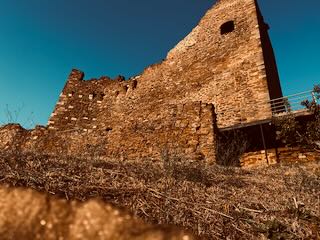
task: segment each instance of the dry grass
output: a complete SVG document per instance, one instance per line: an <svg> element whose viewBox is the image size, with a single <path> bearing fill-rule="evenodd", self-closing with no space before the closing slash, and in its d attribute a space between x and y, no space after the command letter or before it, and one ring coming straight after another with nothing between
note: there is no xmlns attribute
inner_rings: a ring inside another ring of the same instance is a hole
<svg viewBox="0 0 320 240"><path fill-rule="evenodd" d="M182 163L177 160L168 163L107 161L87 159L78 159L67 157L44 156L32 154L1 154L0 155L0 182L18 186L27 186L42 191L46 191L70 199L78 199L83 200L93 197L99 197L120 206L126 206L137 215L152 223L172 224L190 229L205 239L320 239L320 164L316 162L299 165L286 165L247 170L234 168L226 168L215 166L206 166L200 163Z"/></svg>

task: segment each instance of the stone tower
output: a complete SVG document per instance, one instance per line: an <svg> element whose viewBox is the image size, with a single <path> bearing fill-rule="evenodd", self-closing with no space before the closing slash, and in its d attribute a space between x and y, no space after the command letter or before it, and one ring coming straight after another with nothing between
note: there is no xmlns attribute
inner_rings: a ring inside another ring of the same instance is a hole
<svg viewBox="0 0 320 240"><path fill-rule="evenodd" d="M256 0L220 0L205 15L191 33L169 52L165 60L147 68L138 76L133 77L125 82L122 77L115 80L105 77L84 81L84 74L76 69L72 71L47 127L55 132L69 132L76 131L86 135L87 143L103 141L104 155L125 158L159 158L164 150L173 149L176 155L193 157L201 156L214 161L216 127L221 128L250 124L271 118L272 113L269 101L282 96L277 69L271 44L268 35L268 26L264 22ZM71 149L83 148L81 141L77 141ZM72 144L77 137L73 136L68 144Z"/></svg>
<svg viewBox="0 0 320 240"><path fill-rule="evenodd" d="M187 37L178 44L168 55L169 64L178 64L185 74L184 78L179 79L182 83L188 90L184 97L184 101L197 100L214 104L218 118L217 124L221 128L264 120L271 117L271 110L268 101L282 96L278 73L272 48L268 33L268 26L263 19L256 0L219 0L213 8L209 10L200 22Z"/></svg>

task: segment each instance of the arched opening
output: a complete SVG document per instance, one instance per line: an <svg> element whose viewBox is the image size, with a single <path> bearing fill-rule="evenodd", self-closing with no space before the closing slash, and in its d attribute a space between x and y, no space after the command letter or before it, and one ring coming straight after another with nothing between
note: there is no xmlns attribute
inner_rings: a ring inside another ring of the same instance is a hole
<svg viewBox="0 0 320 240"><path fill-rule="evenodd" d="M233 32L235 28L234 21L229 21L221 25L220 29L221 33L221 35L223 35Z"/></svg>

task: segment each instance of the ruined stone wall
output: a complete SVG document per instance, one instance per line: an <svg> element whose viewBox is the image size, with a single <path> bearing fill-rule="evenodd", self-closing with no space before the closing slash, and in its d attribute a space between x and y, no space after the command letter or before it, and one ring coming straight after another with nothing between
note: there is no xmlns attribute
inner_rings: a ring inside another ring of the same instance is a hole
<svg viewBox="0 0 320 240"><path fill-rule="evenodd" d="M274 59L271 45L266 40L267 32L261 15L254 0L220 0L213 8L208 11L197 27L173 49L169 52L167 57L162 63L148 67L138 78L123 82L113 81L108 78L102 78L98 80L83 81L83 73L75 71L72 72L49 123L50 128L68 128L74 126L83 128L99 125L94 123L100 114L107 116L116 115L110 111L116 111L120 114L118 118L120 125L124 117L130 116L134 117L139 111L147 115L164 103L183 104L189 102L201 101L215 105L218 118L217 123L219 127L224 127L266 119L271 117L271 109L267 102L271 96L280 97L279 89L271 89L271 86L279 85ZM226 34L221 34L221 26L228 21L234 21L234 30ZM267 69L272 65L272 74L267 74ZM273 83L268 85L268 81Z"/></svg>
<svg viewBox="0 0 320 240"><path fill-rule="evenodd" d="M278 96L274 89L268 87L273 80L268 79L267 67L276 63L268 53L272 52L271 44L262 44L265 38L266 30L255 0L220 0L203 18L187 37L171 50L164 61L146 68L141 75L133 77L126 81L120 77L114 80L106 77L84 81L84 74L76 69L72 71L48 123L48 130L43 130L42 135L29 137L39 145L52 146L55 150L57 144L68 152L74 153L84 151L86 145L103 146L101 150L105 156L127 159L138 158L160 158L162 153L168 150L171 154L192 158L204 157L210 161L215 160L215 125L221 128L263 120L272 117L271 109L268 103L270 96ZM273 74L277 74L276 69L272 66ZM213 111L214 105L217 121Z"/></svg>
<svg viewBox="0 0 320 240"><path fill-rule="evenodd" d="M198 102L181 105L162 105L149 115L145 116L144 111L140 112L140 116L128 117L119 122L117 111L110 111L111 116L100 115L102 121L98 118L99 125L81 133L83 137L79 138L77 133L70 148L72 152L79 152L79 148L85 150L84 152L90 152L90 149L86 150L86 147L95 149L105 145L105 149L97 149L102 152L98 155L102 155L121 160L130 160L139 159L143 160L171 158L178 158L194 160L201 158L211 162L215 162L215 118L213 106Z"/></svg>
<svg viewBox="0 0 320 240"><path fill-rule="evenodd" d="M136 81L124 82L122 77L119 76L117 79L113 80L107 77L102 77L99 79L94 79L83 81L84 74L77 70L72 70L67 82L60 96L54 111L51 115L51 117L48 123L50 129L68 130L77 129L85 130L88 129L96 129L98 123L97 119L100 114L110 114L111 110L110 107L110 103L114 103L118 98L135 88L134 83Z"/></svg>
<svg viewBox="0 0 320 240"><path fill-rule="evenodd" d="M0 151L15 151L18 147L19 149L20 143L17 141L20 139L24 139L24 137L26 130L21 127L20 125L16 124L8 124L8 125L1 127L0 128Z"/></svg>
<svg viewBox="0 0 320 240"><path fill-rule="evenodd" d="M194 30L168 54L168 60L171 64L176 63L179 69L186 74L186 78L179 78L180 84L187 86L180 101L187 101L191 99L200 99L206 102L211 102L215 105L218 118L217 123L220 128L257 121L271 117L271 110L267 102L270 98L266 71L266 67L269 63L265 61L263 53L261 34L258 21L259 17L256 4L254 0L238 0L234 1L228 0L220 0L214 8L209 11ZM220 34L220 28L225 22L234 21L234 31L226 34Z"/></svg>
<svg viewBox="0 0 320 240"><path fill-rule="evenodd" d="M248 167L265 166L269 164L272 165L279 163L290 163L303 162L316 161L320 161L320 153L316 151L308 149L305 149L297 147L291 148L293 147L282 147L284 148L272 149L267 149L268 156L268 160L266 159L266 155L264 150L256 152L244 153L240 160L241 167Z"/></svg>
<svg viewBox="0 0 320 240"><path fill-rule="evenodd" d="M215 117L214 110L212 105L199 102L191 103L192 102L181 105L165 105L155 111L152 116L141 113L141 118L127 118L123 120L125 122L118 123L117 112L110 111L116 115L108 116L99 115L96 121L98 125L79 125L74 122L74 126L69 125L68 129L62 130L55 130L39 127L33 130L24 130L17 126L13 129L6 127L0 128L0 136L9 136L5 139L11 139L10 144L17 146L16 151L29 152L29 151L44 154L48 154L71 155L79 157L101 157L122 160L168 160L172 159L193 160L205 160L209 162L215 162L215 148L216 140ZM0 142L0 150L6 150L8 145ZM19 133L19 138L14 137ZM71 119L69 124L73 123Z"/></svg>

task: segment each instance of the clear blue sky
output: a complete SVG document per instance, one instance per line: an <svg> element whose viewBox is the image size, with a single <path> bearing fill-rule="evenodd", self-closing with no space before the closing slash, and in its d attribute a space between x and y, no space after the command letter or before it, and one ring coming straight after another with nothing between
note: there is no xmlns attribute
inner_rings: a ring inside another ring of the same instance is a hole
<svg viewBox="0 0 320 240"><path fill-rule="evenodd" d="M86 78L97 77L104 75L115 76L119 74L129 77L142 71L146 66L159 61L165 57L167 52L193 28L208 9L214 4L215 0L76 0L0 0L0 124L7 121L8 117L5 111L7 103L11 113L20 112L16 120L25 126L30 128L29 117L37 124L46 124L48 117L52 111L69 73L72 68L78 68L86 73ZM275 51L283 89L285 95L311 89L313 84L320 83L320 0L260 0L260 6L265 19L271 27L270 34Z"/></svg>

